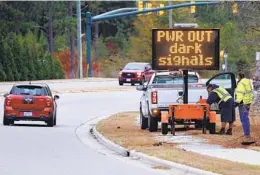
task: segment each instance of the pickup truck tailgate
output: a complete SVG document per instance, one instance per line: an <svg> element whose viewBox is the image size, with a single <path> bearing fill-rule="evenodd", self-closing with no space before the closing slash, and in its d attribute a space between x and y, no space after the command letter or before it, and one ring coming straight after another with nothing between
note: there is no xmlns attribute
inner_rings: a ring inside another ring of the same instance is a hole
<svg viewBox="0 0 260 175"><path fill-rule="evenodd" d="M157 93L157 101L158 107L167 107L171 104L176 103L178 102L176 101L179 97L179 92L182 91L182 86L180 85L151 85L150 88L151 88L151 92L156 91Z"/></svg>
<svg viewBox="0 0 260 175"><path fill-rule="evenodd" d="M154 91L158 92L157 93L157 101L158 107L167 107L171 104L175 104L178 103L177 100L180 96L180 92L181 94L183 91L183 86L181 85L152 85L151 88L151 92ZM195 86L197 85L189 85L188 96L188 102L191 103L195 103L199 101L200 96L202 96L202 98L207 98L208 96L208 92L206 91L206 87L203 86L199 87Z"/></svg>
<svg viewBox="0 0 260 175"><path fill-rule="evenodd" d="M174 104L172 103L177 103L177 101L176 101L179 97L179 91L183 91L179 89L175 89L171 88L172 89L157 89L157 94L158 104L161 105L163 106L161 107L169 107L166 105Z"/></svg>
<svg viewBox="0 0 260 175"><path fill-rule="evenodd" d="M195 87L197 88L189 88L188 93L188 102L191 103L195 103L199 101L201 95L203 97L201 98L205 98L204 99L208 97L208 93L205 87L201 88Z"/></svg>

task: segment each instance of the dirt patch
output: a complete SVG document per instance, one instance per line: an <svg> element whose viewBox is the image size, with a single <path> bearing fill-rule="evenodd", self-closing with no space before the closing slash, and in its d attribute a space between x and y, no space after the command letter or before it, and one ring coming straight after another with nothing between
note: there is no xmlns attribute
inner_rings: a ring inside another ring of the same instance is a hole
<svg viewBox="0 0 260 175"><path fill-rule="evenodd" d="M213 144L217 144L223 146L227 148L244 148L257 150L254 148L260 146L259 142L260 140L260 124L259 126L260 121L259 118L250 118L250 122L251 124L250 128L251 132L251 138L249 139L245 139L243 132L243 128L240 121L239 115L237 115L236 120L234 123L232 136L228 135L214 135L214 137L211 136L213 135L206 134L202 134L201 130L190 130L186 131L191 135L196 135L196 137L201 137L199 138L207 139L208 143ZM215 130L219 131L220 129L220 118L218 115L217 120L217 129ZM254 143L249 145L245 145L241 144L245 141L251 141L256 143ZM227 126L226 130L228 128L228 124Z"/></svg>
<svg viewBox="0 0 260 175"><path fill-rule="evenodd" d="M97 130L104 135L104 136L120 145L129 149L133 149L137 151L142 152L146 154L167 160L198 168L217 173L231 175L253 175L260 174L260 166L256 166L240 163L236 163L231 161L215 158L208 156L202 155L195 153L176 148L176 144L155 141L155 137L156 133L150 133L147 131L141 130L136 124L136 116L139 114L136 112L127 112L125 113L120 113L109 118L101 121L97 126ZM217 135L216 139L220 139Z"/></svg>

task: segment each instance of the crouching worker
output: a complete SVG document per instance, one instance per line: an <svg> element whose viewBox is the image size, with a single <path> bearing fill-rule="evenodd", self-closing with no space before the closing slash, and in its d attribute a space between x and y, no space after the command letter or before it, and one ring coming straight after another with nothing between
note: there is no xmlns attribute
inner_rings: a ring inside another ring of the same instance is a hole
<svg viewBox="0 0 260 175"><path fill-rule="evenodd" d="M227 90L220 86L214 84L210 84L207 86L207 90L209 93L209 97L208 95L207 103L210 104L217 103L219 107L221 116L221 130L217 133L219 134L223 134L232 135L232 131L233 123L235 120L235 114L234 101L233 97L229 94ZM229 129L225 133L226 123L229 123Z"/></svg>

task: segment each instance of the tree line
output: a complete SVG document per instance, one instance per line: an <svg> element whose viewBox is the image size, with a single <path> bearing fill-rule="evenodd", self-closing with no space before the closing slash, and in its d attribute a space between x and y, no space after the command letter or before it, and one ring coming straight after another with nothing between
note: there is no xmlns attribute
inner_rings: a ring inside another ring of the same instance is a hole
<svg viewBox="0 0 260 175"><path fill-rule="evenodd" d="M53 79L57 79L64 78L64 74L61 66L57 59L53 59L50 53L46 51L48 44L43 36L41 36L38 38L30 31L28 31L24 37L20 34L11 33L8 37L0 39L0 81L21 81L32 80Z"/></svg>
<svg viewBox="0 0 260 175"><path fill-rule="evenodd" d="M0 81L43 79L64 78L77 78L77 72L76 19L76 1L45 2L19 1L2 1L0 4ZM256 1L246 1L238 3L238 13L234 14L232 11L232 4L235 2L225 2L221 5L197 6L195 14L191 14L189 8L174 9L172 15L173 23L198 23L201 28L220 28L221 32L220 49L228 53L229 70L234 71L245 68L253 68L255 63L255 53L260 50L259 38L260 36L260 2ZM92 43L93 47L92 56L94 62L98 62L101 67L101 71L106 73L106 76L116 76L119 69L126 63L130 61L151 61L151 28L164 28L168 27L168 11L165 11L164 15L159 16L155 13L131 17L127 17L99 22L92 25ZM103 1L81 1L82 17L82 32L85 33L85 12L90 11L93 16L109 11L120 8L137 6L135 1L115 1L111 2ZM86 52L84 37L83 40L83 58L85 58ZM154 5L163 3L167 5L165 1L160 2L152 1ZM182 3L174 1L173 4ZM112 61L114 67L110 67Z"/></svg>

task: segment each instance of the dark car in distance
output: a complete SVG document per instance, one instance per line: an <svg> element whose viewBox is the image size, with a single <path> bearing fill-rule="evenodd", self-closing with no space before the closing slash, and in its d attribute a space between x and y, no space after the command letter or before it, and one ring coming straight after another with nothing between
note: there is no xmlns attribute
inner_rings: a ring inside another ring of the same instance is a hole
<svg viewBox="0 0 260 175"><path fill-rule="evenodd" d="M134 85L137 83L139 83L141 85L145 82L149 80L152 76L155 71L154 71L149 63L141 62L132 62L127 64L126 64L124 68L120 71L118 77L119 85L123 85L124 83L128 83L132 85Z"/></svg>
<svg viewBox="0 0 260 175"><path fill-rule="evenodd" d="M59 95L52 96L52 92L47 84L34 84L28 83L30 84L14 84L9 94L5 94L4 107L3 125L9 125L14 124L15 121L29 120L30 121L44 121L48 126L53 127L56 123L56 119L57 107L56 100L59 99Z"/></svg>

